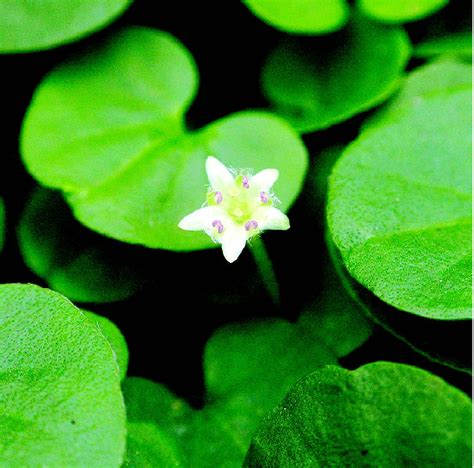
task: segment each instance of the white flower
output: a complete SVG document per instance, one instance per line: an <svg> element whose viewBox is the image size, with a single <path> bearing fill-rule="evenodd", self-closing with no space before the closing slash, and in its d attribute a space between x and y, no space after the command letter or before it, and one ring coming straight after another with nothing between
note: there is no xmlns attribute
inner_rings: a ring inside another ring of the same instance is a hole
<svg viewBox="0 0 474 468"><path fill-rule="evenodd" d="M206 169L210 185L205 206L184 217L178 225L181 229L195 231L203 230L216 242L222 245L223 254L228 262L234 262L240 255L249 239L267 229L280 230L286 230L290 227L288 217L272 205L276 200L272 194L271 189L279 175L277 169L265 169L252 176L248 174L241 173L235 176L216 158L209 156L206 161Z"/></svg>

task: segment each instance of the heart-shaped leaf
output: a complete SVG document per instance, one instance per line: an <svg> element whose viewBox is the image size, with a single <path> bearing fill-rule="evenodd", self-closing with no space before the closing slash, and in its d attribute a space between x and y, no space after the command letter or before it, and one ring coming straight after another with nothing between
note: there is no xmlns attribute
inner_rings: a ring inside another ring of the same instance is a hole
<svg viewBox="0 0 474 468"><path fill-rule="evenodd" d="M262 79L263 90L275 111L287 119L295 128L304 133L326 128L350 118L379 104L389 97L398 87L403 70L409 58L410 48L408 37L401 28L388 27L355 17L344 31L332 39L313 41L305 45L294 41L284 43L275 49L268 58L263 70ZM378 47L383 43L384 47Z"/></svg>
<svg viewBox="0 0 474 468"><path fill-rule="evenodd" d="M0 424L2 435L0 439L0 464L8 466L120 466L125 446L125 414L117 363L109 343L96 326L65 298L57 293L31 285L0 285L0 405Z"/></svg>
<svg viewBox="0 0 474 468"><path fill-rule="evenodd" d="M363 13L372 18L387 23L401 23L419 20L424 18L438 11L448 4L449 0L392 0L388 1L374 0L358 0L357 6Z"/></svg>
<svg viewBox="0 0 474 468"><path fill-rule="evenodd" d="M4 0L0 5L0 53L30 52L47 49L77 40L102 28L117 18L131 4L132 0L42 0L38 2L27 0Z"/></svg>
<svg viewBox="0 0 474 468"><path fill-rule="evenodd" d="M408 466L468 466L471 461L471 401L464 393L435 376L423 370L410 366L385 362L376 362L351 371L336 367L329 366L306 377L296 384L277 408L265 418L252 442L245 466Z"/></svg>
<svg viewBox="0 0 474 468"><path fill-rule="evenodd" d="M144 28L129 28L113 37L102 47L58 67L40 85L35 94L24 123L21 141L23 159L29 171L43 184L64 190L76 217L89 228L123 241L172 250L191 250L208 248L214 245L206 234L182 231L177 225L182 218L202 205L208 182L205 170L205 158L212 154L229 166L254 169L275 168L281 173L274 190L282 201L282 209L287 210L300 192L307 165L307 153L301 141L285 122L270 114L259 112L243 112L226 117L194 132L186 131L183 117L195 94L197 86L196 67L189 53L176 39L165 33Z"/></svg>
<svg viewBox="0 0 474 468"><path fill-rule="evenodd" d="M328 221L331 234L349 272L360 283L390 305L422 316L444 320L469 318L471 314L471 192L470 159L471 149L470 108L470 91L458 91L418 100L393 123L364 133L347 148L335 167L330 180L328 207Z"/></svg>
<svg viewBox="0 0 474 468"><path fill-rule="evenodd" d="M45 280L51 288L63 294L71 300L78 302L109 302L124 299L134 294L141 286L141 280L138 268L132 268L123 257L123 253L109 246L98 236L92 236L73 218L67 205L60 194L43 188L36 188L21 217L17 232L20 250L27 266L36 274Z"/></svg>
<svg viewBox="0 0 474 468"><path fill-rule="evenodd" d="M344 26L349 16L349 9L346 0L244 0L244 2L253 14L269 25L285 32L300 34L326 34L337 30Z"/></svg>

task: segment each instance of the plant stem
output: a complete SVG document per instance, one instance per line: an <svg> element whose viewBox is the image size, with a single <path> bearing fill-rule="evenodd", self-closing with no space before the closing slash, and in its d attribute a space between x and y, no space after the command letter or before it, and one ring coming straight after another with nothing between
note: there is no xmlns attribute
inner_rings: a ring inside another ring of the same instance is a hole
<svg viewBox="0 0 474 468"><path fill-rule="evenodd" d="M264 243L261 237L255 236L251 241L249 245L251 251L263 282L274 304L278 307L280 306L280 288L274 270L272 262Z"/></svg>

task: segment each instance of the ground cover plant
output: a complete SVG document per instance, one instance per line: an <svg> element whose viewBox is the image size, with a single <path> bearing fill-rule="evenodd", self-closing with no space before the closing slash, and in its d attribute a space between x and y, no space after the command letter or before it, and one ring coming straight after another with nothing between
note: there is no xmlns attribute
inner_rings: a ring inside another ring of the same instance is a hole
<svg viewBox="0 0 474 468"><path fill-rule="evenodd" d="M181 2L45 0L0 1L0 59L2 66L3 155L0 164L0 466L47 466L130 467L471 466L471 150L471 93L472 85L470 3L451 0L247 0L240 2Z"/></svg>

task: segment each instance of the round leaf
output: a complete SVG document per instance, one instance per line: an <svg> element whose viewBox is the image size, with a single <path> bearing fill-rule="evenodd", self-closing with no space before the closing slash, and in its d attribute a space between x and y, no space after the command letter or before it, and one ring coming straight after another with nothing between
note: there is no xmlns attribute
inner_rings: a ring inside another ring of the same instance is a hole
<svg viewBox="0 0 474 468"><path fill-rule="evenodd" d="M471 462L471 401L467 396L438 377L415 367L385 362L375 362L351 372L340 368L329 366L306 377L296 384L277 408L266 417L253 441L247 457L247 466L379 466L468 466Z"/></svg>
<svg viewBox="0 0 474 468"><path fill-rule="evenodd" d="M39 1L23 0L3 0L0 4L0 53L6 53L29 52L47 49L74 41L103 28L117 18L131 4L132 0L43 0Z"/></svg>
<svg viewBox="0 0 474 468"><path fill-rule="evenodd" d="M348 119L357 114L373 107L387 99L398 87L402 72L409 58L410 48L408 37L402 29L387 27L358 18L354 19L338 38L305 46L295 42L285 43L276 48L267 60L263 70L262 80L263 90L275 111L287 119L295 128L304 133L326 128ZM378 47L383 42L384 48Z"/></svg>
<svg viewBox="0 0 474 468"><path fill-rule="evenodd" d="M117 364L109 343L94 325L64 297L54 292L31 285L12 284L0 286L0 414L2 433L0 440L0 464L11 466L120 466L125 446L125 415Z"/></svg>
<svg viewBox="0 0 474 468"><path fill-rule="evenodd" d="M407 344L417 352L437 363L468 373L472 373L471 342L472 324L470 320L434 320L418 315L401 313L395 308L382 301L352 278L344 266L340 255L331 239L327 235L326 239L336 271L346 290L358 304L365 315Z"/></svg>
<svg viewBox="0 0 474 468"><path fill-rule="evenodd" d="M281 209L287 210L301 190L307 164L306 150L300 139L285 122L270 114L259 112L242 112L219 120L196 132L189 132L184 129L184 114L195 93L197 80L194 62L185 48L172 37L164 33L143 28L131 28L121 33L102 48L59 67L43 81L36 92L24 123L22 138L22 154L28 170L43 184L64 190L77 218L89 228L123 241L172 250L191 250L208 248L214 245L204 233L187 232L178 228L179 221L186 215L200 207L205 199L207 182L205 163L207 155L214 155L226 164L236 168L251 168L257 171L266 168L276 168L281 173L274 190L282 201ZM52 131L56 138L47 138Z"/></svg>
<svg viewBox="0 0 474 468"><path fill-rule="evenodd" d="M99 331L103 334L108 341L112 349L116 359L119 371L121 381L125 378L127 370L129 357L128 349L126 341L124 337L116 325L108 319L104 317L88 311L83 311L87 318L98 327Z"/></svg>
<svg viewBox="0 0 474 468"><path fill-rule="evenodd" d="M349 8L345 0L243 0L251 12L267 24L285 32L301 34L326 34L340 29L347 21L349 14Z"/></svg>
<svg viewBox="0 0 474 468"><path fill-rule="evenodd" d="M90 236L72 216L60 194L39 187L34 192L22 215L18 228L18 238L20 250L26 264L33 272L47 281L49 287L63 294L71 300L77 302L108 302L120 300L130 297L142 286L139 275L122 257L121 253L101 245L103 240Z"/></svg>
<svg viewBox="0 0 474 468"><path fill-rule="evenodd" d="M358 7L365 14L374 19L388 23L401 23L419 20L424 18L438 11L448 4L449 0L391 0L387 1L375 0L358 0Z"/></svg>
<svg viewBox="0 0 474 468"><path fill-rule="evenodd" d="M330 231L346 267L355 279L384 301L400 309L427 317L447 320L469 318L471 313L471 197L470 156L471 152L470 117L470 91L461 91L417 101L404 116L391 125L386 125L363 134L348 147L336 165L330 180L328 207L328 219Z"/></svg>

